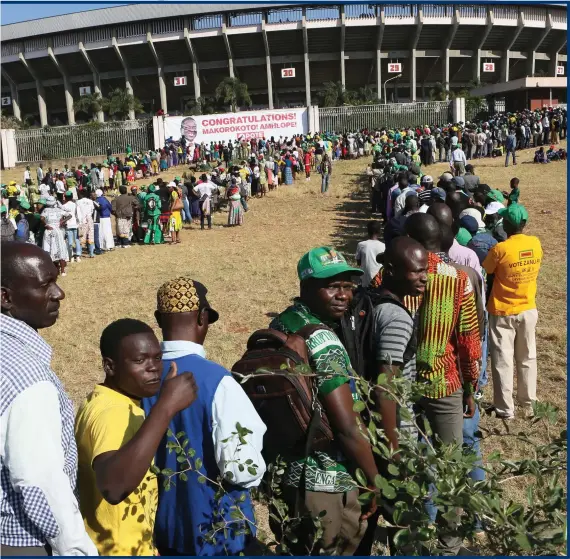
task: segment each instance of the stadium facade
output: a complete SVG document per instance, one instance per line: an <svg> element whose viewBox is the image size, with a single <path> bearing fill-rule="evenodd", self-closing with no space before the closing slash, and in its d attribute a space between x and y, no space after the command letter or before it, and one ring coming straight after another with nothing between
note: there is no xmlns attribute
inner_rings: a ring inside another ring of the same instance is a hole
<svg viewBox="0 0 570 559"><path fill-rule="evenodd" d="M73 108L74 99L87 92L107 93L115 87L126 88L142 101L147 113L182 114L187 100L212 95L219 82L228 75L238 77L248 85L255 108L277 108L314 105L325 81L341 82L346 89L372 88L381 98L385 87L388 101L403 102L429 100L429 91L438 81L452 91L472 86L475 81L482 86L505 83L528 77L566 77L567 8L560 5L533 5L333 4L170 4L154 3L101 9L7 25L1 27L2 110L19 118L30 114L40 125L72 124L78 121Z"/></svg>

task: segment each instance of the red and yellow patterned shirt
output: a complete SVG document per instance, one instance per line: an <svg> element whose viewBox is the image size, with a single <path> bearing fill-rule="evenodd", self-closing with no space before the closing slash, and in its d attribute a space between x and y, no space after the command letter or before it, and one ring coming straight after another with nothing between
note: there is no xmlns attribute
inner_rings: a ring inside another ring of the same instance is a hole
<svg viewBox="0 0 570 559"><path fill-rule="evenodd" d="M431 398L441 398L454 394L463 385L470 385L475 389L478 381L481 353L481 345L474 291L470 281L466 273L445 262L435 254L430 252L428 256L428 280L424 295L420 297L405 297L403 303L413 315L418 314L418 343L416 357L417 377L419 381L429 382L431 386L426 395ZM381 270L371 282L372 289L381 286Z"/></svg>

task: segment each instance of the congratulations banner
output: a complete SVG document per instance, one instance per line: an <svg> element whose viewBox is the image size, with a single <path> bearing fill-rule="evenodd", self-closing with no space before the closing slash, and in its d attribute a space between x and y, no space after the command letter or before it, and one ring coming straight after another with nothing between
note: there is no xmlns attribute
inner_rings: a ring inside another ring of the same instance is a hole
<svg viewBox="0 0 570 559"><path fill-rule="evenodd" d="M261 139L266 139L284 137L290 137L296 134L306 134L308 130L308 115L306 107L297 109L265 110L222 114L181 117L169 116L165 118L165 137L180 140L184 135L188 143L206 143L219 141Z"/></svg>

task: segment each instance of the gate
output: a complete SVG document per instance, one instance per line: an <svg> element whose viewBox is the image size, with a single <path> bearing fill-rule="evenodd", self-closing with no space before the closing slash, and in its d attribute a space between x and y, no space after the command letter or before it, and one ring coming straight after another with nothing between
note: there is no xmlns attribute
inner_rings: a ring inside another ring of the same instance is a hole
<svg viewBox="0 0 570 559"><path fill-rule="evenodd" d="M109 146L113 153L124 153L128 143L135 152L154 148L154 143L152 119L146 119L104 123L94 122L82 125L51 127L15 131L15 138L17 154L17 162L32 162L45 160L66 159L90 156L98 156L105 155Z"/></svg>
<svg viewBox="0 0 570 559"><path fill-rule="evenodd" d="M433 124L442 125L452 123L452 101L439 101L437 102L425 102L348 106L325 108L318 107L319 128L321 131L342 133L365 129L374 130L374 129L429 125Z"/></svg>

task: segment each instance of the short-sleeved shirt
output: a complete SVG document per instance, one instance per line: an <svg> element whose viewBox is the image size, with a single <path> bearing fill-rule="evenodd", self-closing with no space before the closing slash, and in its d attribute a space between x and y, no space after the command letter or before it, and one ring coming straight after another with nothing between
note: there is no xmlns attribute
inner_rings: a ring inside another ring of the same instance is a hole
<svg viewBox="0 0 570 559"><path fill-rule="evenodd" d="M148 470L139 487L118 505L112 505L105 500L97 486L95 472L92 466L94 460L103 453L116 451L126 444L137 432L145 420L145 414L139 402L102 385L97 385L80 408L75 421L75 434L79 454L78 483L80 508L83 516L87 532L99 550L100 555L147 556L156 554L153 542L153 529L158 497L158 486L156 476Z"/></svg>
<svg viewBox="0 0 570 559"><path fill-rule="evenodd" d="M493 284L487 308L490 314L501 316L507 316L516 315L522 312L536 308L537 281L543 253L538 237L521 234L517 234L498 244L490 250L482 265L487 273L494 275Z"/></svg>
<svg viewBox="0 0 570 559"><path fill-rule="evenodd" d="M307 341L310 366L316 374L318 393L322 396L328 395L340 386L349 382L351 365L349 356L337 335L328 328L313 333ZM331 446L331 452L314 451L307 459L305 490L318 492L337 493L352 490L356 485L346 466L346 459L340 451ZM270 328L286 333L295 333L303 327L312 324L331 327L335 325L327 324L297 298L293 304L271 322ZM305 458L289 457L289 463L283 483L298 488L305 461ZM353 393L353 399L358 397Z"/></svg>
<svg viewBox="0 0 570 559"><path fill-rule="evenodd" d="M414 325L412 317L408 311L398 305L387 302L376 306L373 315L373 337L376 363L401 365L401 376L411 382L416 382L416 355L406 356L410 359L405 362L404 355L413 335ZM398 423L400 430L416 430L413 421L405 420L400 417ZM406 406L413 417L413 402L409 401Z"/></svg>

